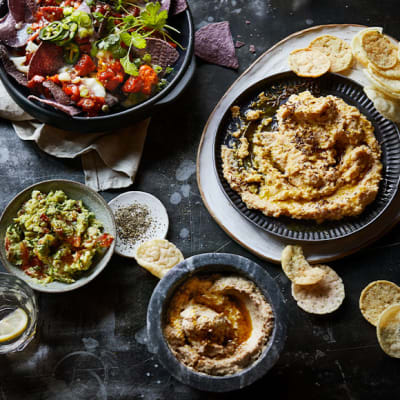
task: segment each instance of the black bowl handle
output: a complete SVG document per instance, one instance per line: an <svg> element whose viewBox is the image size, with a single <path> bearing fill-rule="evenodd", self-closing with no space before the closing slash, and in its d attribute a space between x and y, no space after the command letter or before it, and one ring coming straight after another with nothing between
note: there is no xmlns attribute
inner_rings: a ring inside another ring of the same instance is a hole
<svg viewBox="0 0 400 400"><path fill-rule="evenodd" d="M186 72L179 83L177 85L168 95L156 103L153 107L156 108L163 107L171 103L176 100L179 95L186 89L193 77L196 67L196 63L195 56L193 56L191 61Z"/></svg>

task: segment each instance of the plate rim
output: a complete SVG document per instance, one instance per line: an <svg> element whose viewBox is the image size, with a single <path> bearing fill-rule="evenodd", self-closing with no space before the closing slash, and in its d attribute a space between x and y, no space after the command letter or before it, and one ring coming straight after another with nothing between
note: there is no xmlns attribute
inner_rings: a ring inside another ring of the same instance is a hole
<svg viewBox="0 0 400 400"><path fill-rule="evenodd" d="M5 270L9 273L14 275L23 280L34 290L39 292L53 294L59 294L73 291L82 287L90 283L104 270L111 260L114 253L116 240L114 239L111 245L98 262L105 264L96 271L94 271L87 276L83 281L79 282L79 278L75 283L67 284L61 288L52 289L50 286L52 282L43 285L35 283L34 280L24 273L21 275L16 275L14 269L19 269L19 268L11 264L3 254L3 243L0 243L1 248L0 255L0 260ZM30 185L17 193L6 205L0 216L0 223L2 222L9 209L15 201L28 192L33 190L39 185L52 183L71 184L76 186L81 190L90 192L100 202L111 217L112 232L109 232L116 238L116 224L113 212L103 197L95 191L81 182L65 179L47 179Z"/></svg>
<svg viewBox="0 0 400 400"><path fill-rule="evenodd" d="M128 191L120 194L108 202L108 204L115 218L113 207L112 209L112 203L119 199L119 198L124 197L128 194L135 193L139 193L142 195L144 195L152 198L158 202L160 206L160 209L162 209L166 216L166 231L164 237L161 239L165 239L168 233L170 224L168 213L166 208L159 198L152 194L147 192L141 191ZM115 254L116 254L125 258L132 259L136 259L135 257L119 251L116 244L115 243L115 248L114 250ZM116 235L118 236L118 229ZM116 222L116 227L118 226Z"/></svg>
<svg viewBox="0 0 400 400"><path fill-rule="evenodd" d="M344 234L327 237L314 238L316 237L306 238L300 236L304 233L299 231L300 237L295 238L284 233L276 232L261 225L253 220L258 217L251 218L236 205L235 202L227 192L224 186L224 182L230 187L218 165L217 154L219 143L217 143L222 124L230 108L237 103L238 99L247 95L264 81L268 84L267 82L277 80L283 77L313 81L331 76L335 79L341 79L359 90L359 93L364 94L362 85L356 81L346 76L335 73L329 73L317 78L305 78L297 76L294 72L290 70L276 73L265 77L253 83L240 92L221 114L217 121L218 126L213 135L212 140L212 144L213 148L212 155L213 168L220 188L231 205L243 217L264 232L288 241L307 244L318 243L325 243L329 241L347 238L361 231L371 224L377 221L387 210L393 201L399 189L400 183L400 168L397 172L396 180L393 191L390 197L385 203L381 210L370 220L358 228ZM371 123L392 125L397 135L400 144L400 131L398 126L393 122L385 118L378 112L370 99L366 95L368 102L372 103L373 110L379 116L380 122L375 119ZM240 194L235 191L234 192L240 199L239 201L244 204L247 210L254 213L258 212L262 214L260 210L252 210L247 207L241 198ZM331 231L337 228L331 228L322 230L322 232ZM293 219L294 222L302 223L304 220ZM310 230L311 236L315 234L316 230ZM259 218L275 218L263 215ZM378 196L383 194L378 192L378 194L374 201L375 202ZM355 218L358 218L362 216L364 211ZM289 232L295 232L290 229Z"/></svg>

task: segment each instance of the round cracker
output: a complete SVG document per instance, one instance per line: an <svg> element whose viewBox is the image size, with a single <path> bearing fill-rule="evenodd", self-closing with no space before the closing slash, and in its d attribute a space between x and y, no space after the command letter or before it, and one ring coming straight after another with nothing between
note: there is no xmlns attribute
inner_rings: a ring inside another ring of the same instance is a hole
<svg viewBox="0 0 400 400"><path fill-rule="evenodd" d="M298 76L303 77L318 77L324 74L329 71L330 67L330 60L326 55L315 49L306 48L304 49L298 49L291 52L289 56L288 62L290 67Z"/></svg>
<svg viewBox="0 0 400 400"><path fill-rule="evenodd" d="M382 33L383 29L380 27L372 27L359 31L353 38L351 44L352 51L355 58L365 67L367 67L369 63L368 59L366 56L364 51L361 46L361 37L365 32L370 31L377 31L381 33Z"/></svg>
<svg viewBox="0 0 400 400"><path fill-rule="evenodd" d="M395 65L395 66L389 69L385 70L379 68L374 65L375 64L369 63L368 65L373 72L379 75L389 79L400 79L400 62L398 61Z"/></svg>
<svg viewBox="0 0 400 400"><path fill-rule="evenodd" d="M364 91L368 97L373 103L376 109L381 115L390 120L394 122L400 122L400 102L387 96L386 94L373 87L364 87Z"/></svg>
<svg viewBox="0 0 400 400"><path fill-rule="evenodd" d="M164 239L155 239L142 243L137 249L135 258L138 264L160 279L173 267L185 259L184 258L180 250L172 243Z"/></svg>
<svg viewBox="0 0 400 400"><path fill-rule="evenodd" d="M369 66L368 68L364 71L370 80L380 89L386 93L387 93L392 97L400 97L400 80L394 79L389 79L379 75L375 73L374 72Z"/></svg>
<svg viewBox="0 0 400 400"><path fill-rule="evenodd" d="M322 279L325 274L325 272L319 268L311 266L306 260L303 254L303 249L299 246L288 245L283 250L281 258L282 268L287 277L294 283L298 285L309 285L314 284L318 282Z"/></svg>
<svg viewBox="0 0 400 400"><path fill-rule="evenodd" d="M398 100L400 100L400 94L397 94L389 90L388 90L379 83L375 78L375 77L370 74L367 69L363 69L364 74L366 75L370 82L372 88L381 92L391 99Z"/></svg>
<svg viewBox="0 0 400 400"><path fill-rule="evenodd" d="M348 43L341 39L337 37L330 35L323 35L318 37L311 42L309 46L311 49L315 49L326 55L330 60L331 65L330 68L330 72L339 72L348 69L351 65L353 57L351 47Z"/></svg>
<svg viewBox="0 0 400 400"><path fill-rule="evenodd" d="M395 304L386 309L380 316L378 321L377 328L377 333L378 341L383 351L390 356L396 358L400 358L400 304Z"/></svg>
<svg viewBox="0 0 400 400"><path fill-rule="evenodd" d="M306 312L319 315L331 313L339 308L345 297L345 293L343 281L333 269L326 265L318 265L319 268L323 270L325 274L321 281L313 285L302 286L292 283L292 296L297 301L297 305Z"/></svg>
<svg viewBox="0 0 400 400"><path fill-rule="evenodd" d="M400 288L392 282L384 280L378 280L371 283L364 288L360 295L359 304L360 310L365 319L373 325L377 326L380 315L385 309L392 305L400 302Z"/></svg>
<svg viewBox="0 0 400 400"><path fill-rule="evenodd" d="M381 33L375 30L373 30L364 32L360 37L361 43L361 48L364 50L366 58L372 63L379 68L384 69L389 69L393 67L397 62L397 54L398 50L394 44L385 36Z"/></svg>

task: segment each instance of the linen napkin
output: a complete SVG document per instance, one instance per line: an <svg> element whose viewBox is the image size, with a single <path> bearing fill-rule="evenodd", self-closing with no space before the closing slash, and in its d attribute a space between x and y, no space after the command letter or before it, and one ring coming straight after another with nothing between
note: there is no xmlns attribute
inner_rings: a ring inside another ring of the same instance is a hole
<svg viewBox="0 0 400 400"><path fill-rule="evenodd" d="M85 134L62 130L39 122L20 108L10 97L0 81L0 117L11 121L16 133L20 139L35 141L40 149L53 156L61 158L74 158L81 156L86 185L97 191L122 188L130 186L134 181L140 161L150 119L145 120L115 131L111 133L95 133Z"/></svg>

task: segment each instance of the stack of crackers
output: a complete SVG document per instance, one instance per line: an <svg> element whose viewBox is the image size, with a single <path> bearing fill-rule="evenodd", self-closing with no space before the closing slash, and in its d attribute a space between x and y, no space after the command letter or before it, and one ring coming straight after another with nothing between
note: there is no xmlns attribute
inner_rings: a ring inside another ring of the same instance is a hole
<svg viewBox="0 0 400 400"><path fill-rule="evenodd" d="M359 302L360 309L362 314L366 320L376 327L378 341L383 351L391 357L400 358L400 287L393 283L385 280L373 281L362 291Z"/></svg>
<svg viewBox="0 0 400 400"><path fill-rule="evenodd" d="M309 313L321 315L331 313L339 308L345 297L343 281L333 269L326 265L319 265L311 266L305 258L301 247L289 245L283 250L281 260L283 270L286 275L292 282L292 295L300 308Z"/></svg>
<svg viewBox="0 0 400 400"><path fill-rule="evenodd" d="M315 78L321 76L327 72L342 73L348 70L352 67L354 59L360 63L370 82L370 86L364 87L364 91L374 104L375 108L386 118L394 122L400 122L400 57L399 46L390 38L382 33L382 28L372 27L363 30L354 36L351 45L340 38L330 35L325 35L318 37L311 42L307 48L294 50L290 53L288 61L290 67L298 76Z"/></svg>
<svg viewBox="0 0 400 400"><path fill-rule="evenodd" d="M364 68L364 72L372 85L363 88L367 95L373 102L377 110L386 118L396 122L400 122L400 69L399 46L393 42L390 38L382 33L382 28L367 28L355 35L352 41L352 48L354 56Z"/></svg>

